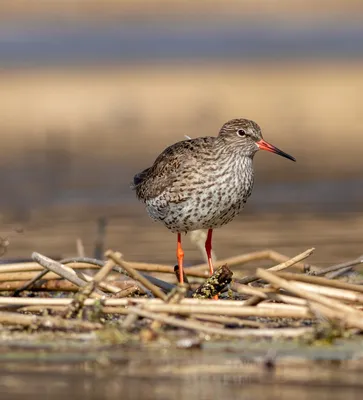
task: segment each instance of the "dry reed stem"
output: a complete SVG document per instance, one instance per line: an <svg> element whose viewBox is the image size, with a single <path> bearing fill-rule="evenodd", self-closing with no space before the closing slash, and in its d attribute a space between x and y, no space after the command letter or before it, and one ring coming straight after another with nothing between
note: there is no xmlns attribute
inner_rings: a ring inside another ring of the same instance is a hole
<svg viewBox="0 0 363 400"><path fill-rule="evenodd" d="M57 279L51 280L39 281L32 286L32 291L63 291L76 292L79 288L79 287L70 282L63 279ZM108 285L107 283L103 282L100 286L112 293L118 297L122 291L127 289L131 286L135 286L134 283L136 281L127 280L129 281L114 281L112 285ZM24 286L24 281L12 281L10 282L0 282L0 291L15 291L20 288ZM86 280L91 279L92 278L86 275ZM138 286L136 290L143 291Z"/></svg>
<svg viewBox="0 0 363 400"><path fill-rule="evenodd" d="M28 281L32 280L37 281L34 279L40 275L40 273L38 272L15 272L13 273L7 273L1 274L0 272L0 282L23 281ZM62 277L55 273L48 271L44 271L44 267L40 272L45 274L42 278L38 278L38 279L47 280L51 280L62 279ZM81 276L89 278L85 280L91 281L90 280L94 279L94 278L88 275L84 274ZM111 281L108 281L112 287ZM112 288L111 291L112 293Z"/></svg>
<svg viewBox="0 0 363 400"><path fill-rule="evenodd" d="M142 290L138 285L134 285L134 284L121 290L113 297L118 298L123 298L131 296L133 294L138 293L136 292L141 293L142 291Z"/></svg>
<svg viewBox="0 0 363 400"><path fill-rule="evenodd" d="M69 268L64 266L61 264L53 260L38 253L34 252L32 254L32 258L45 268L57 274L67 280L80 287L84 287L87 283L76 275L72 269L73 273L69 272ZM105 296L105 293L97 289L92 295L96 297L100 297Z"/></svg>
<svg viewBox="0 0 363 400"><path fill-rule="evenodd" d="M137 271L135 270L126 263L124 262L122 258L115 254L112 250L108 250L105 254L106 257L109 258L124 269L132 278L139 282L153 293L155 297L157 297L165 301L166 300L166 296L158 287L151 283L148 279L143 276Z"/></svg>
<svg viewBox="0 0 363 400"><path fill-rule="evenodd" d="M32 291L70 291L74 292L78 290L79 287L68 281L65 281L61 279L57 279L55 280L49 280L37 282L35 286L33 285ZM9 282L0 282L0 291L16 291L24 287L24 281L13 281Z"/></svg>
<svg viewBox="0 0 363 400"><path fill-rule="evenodd" d="M26 262L22 263L2 264L0 267L0 276L4 273L12 273L36 271L40 271L44 270L44 267L43 267L36 262ZM93 265L94 264L80 263L69 263L72 264L72 269L99 269L99 266ZM69 265L66 266L69 267Z"/></svg>
<svg viewBox="0 0 363 400"><path fill-rule="evenodd" d="M229 317L213 315L193 314L192 318L204 321L218 323L224 325L247 326L253 327L256 328L264 328L268 327L268 324L263 323L256 321L246 319L242 319L234 317Z"/></svg>
<svg viewBox="0 0 363 400"><path fill-rule="evenodd" d="M27 282L17 289L15 291L13 295L16 296L20 294L21 292L26 290L32 286L38 281L48 274L49 271L45 269L45 270L40 272L34 276L31 280Z"/></svg>
<svg viewBox="0 0 363 400"><path fill-rule="evenodd" d="M246 300L244 307L251 306L255 306L264 301L265 299L259 296L257 296L255 295Z"/></svg>
<svg viewBox="0 0 363 400"><path fill-rule="evenodd" d="M357 313L355 309L340 302L336 300L329 298L323 296L318 294L309 292L288 281L278 277L272 273L265 270L259 268L256 273L258 277L267 281L273 285L286 290L304 299L318 303L331 308L342 312L346 312Z"/></svg>
<svg viewBox="0 0 363 400"><path fill-rule="evenodd" d="M309 304L307 300L297 297L282 294L278 293L268 293L268 297L270 300L282 302L282 303L287 304L301 306L308 306Z"/></svg>
<svg viewBox="0 0 363 400"><path fill-rule="evenodd" d="M288 272L279 272L275 274L278 275L277 276L287 280L292 280L304 282L319 285L327 286L336 288L349 290L357 292L363 293L363 286L361 285L354 284L326 278L308 275Z"/></svg>
<svg viewBox="0 0 363 400"><path fill-rule="evenodd" d="M200 306L181 304L174 305L162 304L144 304L143 309L148 311L182 315L207 314L240 317L248 317L252 316L257 317L284 318L312 318L312 314L307 307L283 305L287 307L268 307L267 304L263 307L243 307L239 308L235 307L216 307L212 305L208 306Z"/></svg>
<svg viewBox="0 0 363 400"><path fill-rule="evenodd" d="M94 275L93 280L98 286L109 274L110 274L113 269L115 265L115 262L112 260L108 260L103 267L100 268L98 272Z"/></svg>
<svg viewBox="0 0 363 400"><path fill-rule="evenodd" d="M131 299L119 299L107 298L103 300L103 307L117 307L123 311L128 309L126 307L142 304L146 307L153 307L153 311L177 313L181 311L189 313L199 313L208 314L225 315L225 310L228 309L231 316L249 316L272 317L284 317L311 318L312 316L307 308L287 304L269 303L262 303L257 307L241 307L244 303L243 301L227 300L215 300L183 299L180 305L169 305L158 299L133 298ZM12 305L25 307L28 306L36 306L51 307L66 306L70 304L73 299L65 298L26 298L0 297L0 305L5 306ZM98 301L94 299L87 299L84 304L92 306ZM182 309L177 309L174 307L185 307Z"/></svg>
<svg viewBox="0 0 363 400"><path fill-rule="evenodd" d="M349 302L363 303L363 294L348 290L329 287L318 285L302 282L290 280L290 282L299 287L310 292L320 294L325 296L330 297Z"/></svg>
<svg viewBox="0 0 363 400"><path fill-rule="evenodd" d="M0 305L17 305L24 306L29 305L62 306L70 304L72 300L71 298L46 298L24 297L10 297L0 296ZM201 306L209 307L217 312L223 313L223 311L226 307L233 308L241 308L245 303L245 301L237 300L213 300L185 298L181 302L182 305ZM139 304L150 305L158 305L162 306L162 310L164 310L165 302L159 299L154 298L150 299L143 297L134 297L128 299L108 298L104 299L102 305L113 307L127 307ZM292 309L288 305L279 303L262 303L257 307L262 308L266 308L279 310L282 309ZM97 299L87 299L85 304L91 306L97 303Z"/></svg>
<svg viewBox="0 0 363 400"><path fill-rule="evenodd" d="M267 259L270 259L271 250L262 250L264 251L259 251L230 257L216 262L215 267L217 267L216 263L217 264L228 264L230 267L238 265L242 265L249 262ZM202 263L204 264L199 264L187 269L194 271L198 271L203 270L209 268L208 263Z"/></svg>
<svg viewBox="0 0 363 400"><path fill-rule="evenodd" d="M165 265L153 264L127 261L128 265L137 270L149 272L167 273L171 273L174 274L174 267L169 266ZM184 270L186 275L191 277L195 277L204 278L208 277L209 275L208 271L201 271L192 269L195 267L189 267Z"/></svg>
<svg viewBox="0 0 363 400"><path fill-rule="evenodd" d="M287 260L282 263L267 269L268 271L272 271L276 272L290 267L300 262L308 257L312 254L315 249L311 248L300 254L292 258ZM255 276L257 275L251 275L253 276L248 276L241 279L238 279L234 280L238 283L243 284L246 284L251 283L259 279Z"/></svg>
<svg viewBox="0 0 363 400"><path fill-rule="evenodd" d="M244 254L228 258L218 261L220 265L226 264L230 267L238 265L242 265L249 262L253 261L257 261L267 259L283 264L291 259L288 257L272 250L264 250L246 254ZM187 269L189 272L193 271L198 271L202 269L208 268L208 264L200 264ZM307 264L301 263L302 259L294 263L294 267L299 269L304 272ZM310 265L310 267L314 269L318 269L317 267ZM313 248L311 252L314 250Z"/></svg>
<svg viewBox="0 0 363 400"><path fill-rule="evenodd" d="M19 298L0 296L0 305L51 305L68 305L72 299L68 298L33 298L27 297ZM133 298L127 299L107 298L103 300L105 306L128 306L138 304L164 304L164 301L154 298ZM211 305L211 304L222 307L228 306L237 308L242 306L244 301L228 300L218 300L186 298L181 302L185 304L202 305ZM86 305L94 305L96 301L95 299L86 299Z"/></svg>
<svg viewBox="0 0 363 400"><path fill-rule="evenodd" d="M46 317L30 315L25 315L17 313L7 312L0 312L0 323L5 324L12 325L33 326L46 328L51 329L72 330L76 330L89 331L98 329L102 328L102 325L98 323L93 323L85 321L73 320L65 320L61 318L55 317Z"/></svg>
<svg viewBox="0 0 363 400"><path fill-rule="evenodd" d="M353 267L345 267L347 268L343 268L336 271L330 272L326 274L325 275L326 278L331 279L335 279L339 277L344 275L349 276L350 274L351 273L356 274L356 273L353 269L355 268Z"/></svg>
<svg viewBox="0 0 363 400"><path fill-rule="evenodd" d="M112 284L107 282L99 282L99 287L106 290L111 293L118 295L120 294L120 291L125 289L126 288L121 288L117 286L117 282L113 281L112 280ZM83 274L83 276L87 282L91 282L93 278L89 275ZM131 284L137 286L139 286L137 282L134 280L129 280L129 285ZM141 287L137 287L140 292L141 293L145 293L145 292Z"/></svg>
<svg viewBox="0 0 363 400"><path fill-rule="evenodd" d="M48 271L43 268L39 271L29 272L22 272L4 273L0 273L0 282L21 281L29 281L34 279L42 273L45 274L41 279L45 280L49 280L62 279L59 275L52 272Z"/></svg>
<svg viewBox="0 0 363 400"><path fill-rule="evenodd" d="M243 284L238 283L236 282L232 282L231 287L232 290L240 294L244 294L252 296L256 296L261 298L263 299L267 299L268 297L267 293L272 292L276 292L276 289L272 288L268 288L266 291L266 288L262 288L254 287Z"/></svg>
<svg viewBox="0 0 363 400"><path fill-rule="evenodd" d="M271 329L243 329L239 330L235 329L229 329L210 327L200 323L192 321L187 321L172 317L166 316L151 312L136 307L132 307L128 310L142 317L155 320L174 326L199 332L216 335L232 337L243 338L251 336L256 337L295 337L304 335L313 331L312 328L293 328Z"/></svg>

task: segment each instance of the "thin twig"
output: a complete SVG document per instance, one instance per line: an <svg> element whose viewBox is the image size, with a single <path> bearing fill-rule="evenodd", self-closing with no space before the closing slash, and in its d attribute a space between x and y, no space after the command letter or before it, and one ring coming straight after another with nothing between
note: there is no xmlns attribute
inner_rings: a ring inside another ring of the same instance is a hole
<svg viewBox="0 0 363 400"><path fill-rule="evenodd" d="M352 267L346 267L339 270L335 271L325 274L325 276L329 279L335 279L339 277L344 275L348 276L350 274L357 274L353 269L354 267L350 266Z"/></svg>
<svg viewBox="0 0 363 400"><path fill-rule="evenodd" d="M142 290L141 289L138 285L134 285L134 284L121 290L114 295L113 298L119 298L117 299L128 297L136 293L143 294Z"/></svg>
<svg viewBox="0 0 363 400"><path fill-rule="evenodd" d="M65 258L59 261L62 264L79 263L90 264L101 267L104 265L104 261L102 260L97 259L88 257L68 257L70 258Z"/></svg>
<svg viewBox="0 0 363 400"><path fill-rule="evenodd" d="M267 269L268 271L272 271L276 272L290 267L298 263L307 258L312 254L315 249L311 248L300 254L280 264ZM253 282L259 279L254 275L252 276L248 276L241 279L236 279L235 281L241 284L245 284Z"/></svg>
<svg viewBox="0 0 363 400"><path fill-rule="evenodd" d="M268 259L280 263L284 263L289 260L289 257L272 250L264 250L251 253L236 256L217 261L219 265L228 264L230 267L238 265L242 265L249 262ZM294 264L294 268L298 268L302 271L305 271L307 267L315 270L317 267L310 265L305 264L299 261ZM187 269L189 272L193 272L202 270L208 268L208 264L200 264Z"/></svg>
<svg viewBox="0 0 363 400"><path fill-rule="evenodd" d="M314 276L322 276L328 273L342 269L349 267L352 267L363 263L363 256L362 256L358 258L357 259L342 263L325 268L319 270L314 272L309 273Z"/></svg>
<svg viewBox="0 0 363 400"><path fill-rule="evenodd" d="M15 290L14 294L14 297L18 296L21 292L26 290L28 289L39 280L43 278L49 271L48 269L45 269L39 273L33 278L29 281L27 282L21 287Z"/></svg>

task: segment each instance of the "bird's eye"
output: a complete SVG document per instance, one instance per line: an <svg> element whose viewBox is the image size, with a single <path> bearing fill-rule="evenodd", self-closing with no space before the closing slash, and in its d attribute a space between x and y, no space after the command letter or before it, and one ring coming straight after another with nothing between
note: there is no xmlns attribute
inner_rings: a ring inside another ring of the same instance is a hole
<svg viewBox="0 0 363 400"><path fill-rule="evenodd" d="M237 130L237 135L241 137L245 137L246 136L246 132L242 129L238 129L240 130Z"/></svg>

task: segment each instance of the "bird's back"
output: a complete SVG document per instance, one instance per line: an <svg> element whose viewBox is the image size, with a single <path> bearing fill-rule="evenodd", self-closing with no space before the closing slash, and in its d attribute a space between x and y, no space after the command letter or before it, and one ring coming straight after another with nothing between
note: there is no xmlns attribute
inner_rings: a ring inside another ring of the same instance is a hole
<svg viewBox="0 0 363 400"><path fill-rule="evenodd" d="M177 202L183 199L182 191L176 189L186 188L192 174L198 172L198 155L212 153L214 137L203 137L194 139L181 141L174 144L165 149L157 158L152 166L135 175L133 181L132 187L135 189L137 197L144 202L156 198L165 192L171 201Z"/></svg>

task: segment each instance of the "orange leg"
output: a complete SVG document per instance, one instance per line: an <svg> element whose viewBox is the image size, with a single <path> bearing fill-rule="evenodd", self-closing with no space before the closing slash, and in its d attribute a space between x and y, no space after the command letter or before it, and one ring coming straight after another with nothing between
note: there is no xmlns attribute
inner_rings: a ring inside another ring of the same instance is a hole
<svg viewBox="0 0 363 400"><path fill-rule="evenodd" d="M214 271L213 265L211 252L212 250L212 234L213 230L211 229L208 230L207 238L205 243L205 247L207 255L209 268L210 272L210 275L212 275Z"/></svg>
<svg viewBox="0 0 363 400"><path fill-rule="evenodd" d="M181 235L179 232L177 235L177 256L179 271L179 283L182 284L184 283L183 268L184 252L182 248L181 241Z"/></svg>
<svg viewBox="0 0 363 400"><path fill-rule="evenodd" d="M212 249L212 234L213 230L211 229L208 230L207 238L205 243L205 247L207 255L210 274L211 275L213 274L214 270L212 259L212 253L211 255ZM216 300L219 298L216 294L213 298Z"/></svg>

